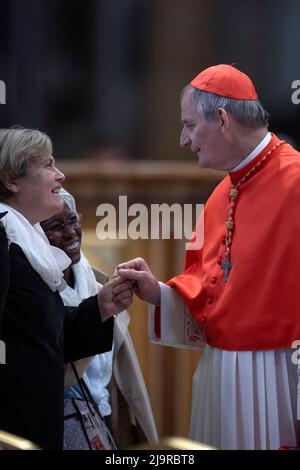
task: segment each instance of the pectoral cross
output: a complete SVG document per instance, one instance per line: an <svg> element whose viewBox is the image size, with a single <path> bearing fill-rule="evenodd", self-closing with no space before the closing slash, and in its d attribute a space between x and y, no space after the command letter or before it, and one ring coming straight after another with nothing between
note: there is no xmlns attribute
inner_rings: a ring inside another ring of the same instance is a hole
<svg viewBox="0 0 300 470"><path fill-rule="evenodd" d="M233 265L234 264L230 262L229 258L229 254L226 254L225 257L225 262L220 265L221 269L224 270L224 282L227 282L229 275L229 271L232 267Z"/></svg>

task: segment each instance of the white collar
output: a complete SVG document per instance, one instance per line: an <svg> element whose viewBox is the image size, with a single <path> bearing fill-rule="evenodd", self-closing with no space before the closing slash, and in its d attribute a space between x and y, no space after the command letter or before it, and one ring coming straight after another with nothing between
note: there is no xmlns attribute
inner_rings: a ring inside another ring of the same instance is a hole
<svg viewBox="0 0 300 470"><path fill-rule="evenodd" d="M0 212L5 211L9 212L1 220L5 229L9 243L14 243L20 246L32 268L36 271L52 291L64 289L66 284L63 278L63 271L70 265L71 261L69 257L60 249L50 245L47 238L39 224L32 225L22 214L6 204L0 202Z"/></svg>
<svg viewBox="0 0 300 470"><path fill-rule="evenodd" d="M264 138L262 140L248 156L243 160L235 167L229 172L233 172L238 171L244 167L253 160L254 160L257 155L267 146L270 141L272 137L271 133L269 131Z"/></svg>

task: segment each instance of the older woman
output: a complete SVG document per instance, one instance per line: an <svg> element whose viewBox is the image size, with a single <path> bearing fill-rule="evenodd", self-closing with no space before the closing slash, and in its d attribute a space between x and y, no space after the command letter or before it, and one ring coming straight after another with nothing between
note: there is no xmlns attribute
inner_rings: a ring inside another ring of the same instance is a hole
<svg viewBox="0 0 300 470"><path fill-rule="evenodd" d="M70 263L69 257L62 251L50 245L39 223L63 209L63 202L59 194L65 176L56 168L52 153L52 146L49 137L37 130L21 129L7 129L0 132L0 213L7 213L1 218L5 231L0 229L1 282L0 301L0 338L6 344L6 364L0 366L0 428L31 440L45 449L61 449L63 442L63 417L64 363L110 350L112 345L113 321L111 317L129 305L132 299L131 286L118 280L108 283L98 294L85 300L77 307L65 307L58 292L66 286L62 273Z"/></svg>

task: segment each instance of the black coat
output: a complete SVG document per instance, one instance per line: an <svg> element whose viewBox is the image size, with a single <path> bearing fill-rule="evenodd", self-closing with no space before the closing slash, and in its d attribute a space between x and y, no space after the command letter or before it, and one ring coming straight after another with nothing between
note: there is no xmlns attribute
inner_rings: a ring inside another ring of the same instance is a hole
<svg viewBox="0 0 300 470"><path fill-rule="evenodd" d="M22 250L18 245L12 243L8 249L5 233L0 227L0 338L6 345L6 364L0 364L0 428L31 440L45 449L61 449L63 442L63 405L64 383L64 363L110 350L112 346L113 318L102 324L95 296L84 301L77 307L65 307L58 292L53 293L29 263Z"/></svg>

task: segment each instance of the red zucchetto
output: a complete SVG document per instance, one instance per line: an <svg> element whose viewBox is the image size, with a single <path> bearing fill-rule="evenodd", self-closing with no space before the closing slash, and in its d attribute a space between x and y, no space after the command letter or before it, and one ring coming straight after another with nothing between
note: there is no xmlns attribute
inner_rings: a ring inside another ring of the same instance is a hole
<svg viewBox="0 0 300 470"><path fill-rule="evenodd" d="M235 99L248 100L257 100L258 98L255 88L251 80L247 75L231 65L223 64L209 67L196 76L191 82L191 85L195 88L216 94L222 96Z"/></svg>

